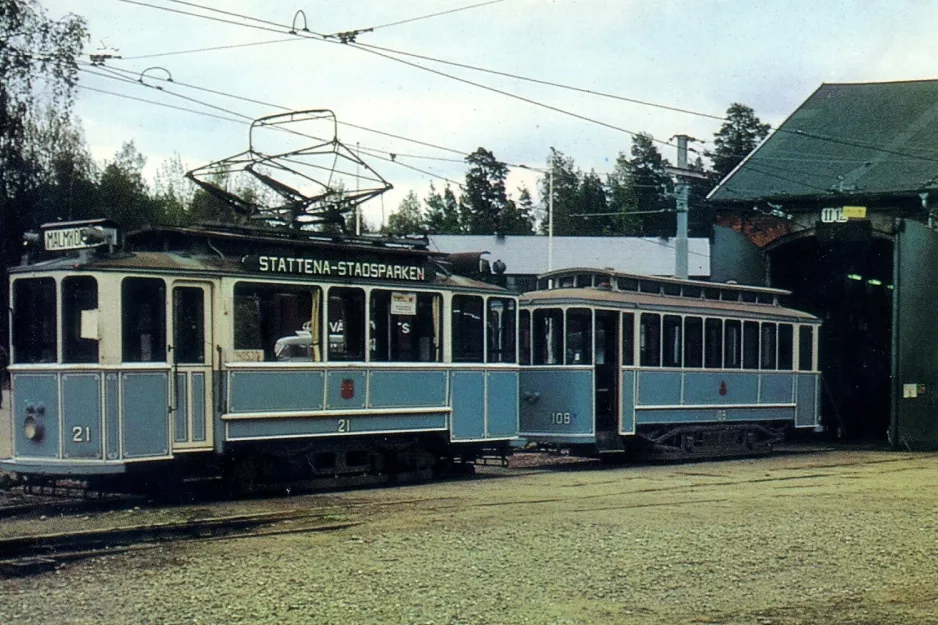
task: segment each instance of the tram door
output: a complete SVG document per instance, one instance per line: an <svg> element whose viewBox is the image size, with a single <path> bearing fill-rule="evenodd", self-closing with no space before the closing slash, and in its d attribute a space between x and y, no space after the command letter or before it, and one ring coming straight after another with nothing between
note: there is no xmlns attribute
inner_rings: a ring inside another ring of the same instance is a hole
<svg viewBox="0 0 938 625"><path fill-rule="evenodd" d="M212 399L211 395L213 370L211 298L212 284L188 281L174 281L172 288L171 307L172 333L171 360L173 369L172 374L171 416L174 451L191 451L212 448Z"/></svg>
<svg viewBox="0 0 938 625"><path fill-rule="evenodd" d="M619 315L618 311L595 310L595 319L595 409L597 442L609 437L617 437L618 413L619 347Z"/></svg>

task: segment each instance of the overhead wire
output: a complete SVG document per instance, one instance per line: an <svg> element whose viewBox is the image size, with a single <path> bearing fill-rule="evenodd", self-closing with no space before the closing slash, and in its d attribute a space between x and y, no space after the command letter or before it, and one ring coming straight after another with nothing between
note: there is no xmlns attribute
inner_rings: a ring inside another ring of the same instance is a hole
<svg viewBox="0 0 938 625"><path fill-rule="evenodd" d="M303 37L314 41L347 45L401 63L448 78L536 105L592 123L635 136L639 133L555 107L527 98L404 60L390 55L397 54L460 67L467 69L500 75L590 94L683 113L695 115L722 121L726 118L707 113L594 91L553 82L540 80L436 58L352 41L341 42L328 40L318 33L311 33L321 38ZM792 133L818 140L873 150L895 155L924 160L938 162L938 158L930 158L871 144L792 129L770 127L776 131ZM240 22L235 22L206 15L176 10L135 0L120 0L121 2L159 9L230 24L282 33L283 31ZM203 10L232 15L285 29L285 25L270 21L234 13L182 0L163 0L165 1L199 8ZM653 141L670 146L674 144L651 137ZM693 148L689 148L690 152L697 152Z"/></svg>
<svg viewBox="0 0 938 625"><path fill-rule="evenodd" d="M122 55L119 60L134 60L147 59L204 52L252 47L281 43L303 41L295 37L255 42L250 42L193 49L133 56L127 57Z"/></svg>

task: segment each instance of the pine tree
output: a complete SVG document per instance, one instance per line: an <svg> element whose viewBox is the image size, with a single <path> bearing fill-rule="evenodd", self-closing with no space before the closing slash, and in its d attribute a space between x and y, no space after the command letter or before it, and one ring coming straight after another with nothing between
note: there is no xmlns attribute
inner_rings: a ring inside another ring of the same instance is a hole
<svg viewBox="0 0 938 625"><path fill-rule="evenodd" d="M578 205L578 197L581 175L572 158L566 156L552 147L547 162L548 168L553 174L553 234L559 236L569 236L582 234L583 220L573 216L579 212ZM549 211L550 204L549 200L551 183L550 174L544 174L540 180L540 194L544 201L544 212L545 218L540 225L541 234L548 234L550 218Z"/></svg>
<svg viewBox="0 0 938 625"><path fill-rule="evenodd" d="M713 163L714 175L714 183L719 182L743 160L769 133L770 125L762 122L756 117L753 109L740 103L733 103L727 110L725 122L714 136L715 149L711 155Z"/></svg>
<svg viewBox="0 0 938 625"><path fill-rule="evenodd" d="M406 196L402 199L396 211L392 212L388 219L387 228L387 232L392 235L401 236L422 234L427 230L422 213L419 199L414 191L409 191Z"/></svg>
<svg viewBox="0 0 938 625"><path fill-rule="evenodd" d="M493 234L504 231L503 220L507 219L514 224L513 214L514 207L506 192L505 180L507 173L507 166L496 159L492 152L481 147L465 158L470 167L466 174L466 181L460 201L460 211L463 230L469 234Z"/></svg>
<svg viewBox="0 0 938 625"><path fill-rule="evenodd" d="M448 184L444 189L443 195L439 193L431 182L429 195L424 200L426 208L425 222L428 233L433 234L461 234L459 208L458 202Z"/></svg>

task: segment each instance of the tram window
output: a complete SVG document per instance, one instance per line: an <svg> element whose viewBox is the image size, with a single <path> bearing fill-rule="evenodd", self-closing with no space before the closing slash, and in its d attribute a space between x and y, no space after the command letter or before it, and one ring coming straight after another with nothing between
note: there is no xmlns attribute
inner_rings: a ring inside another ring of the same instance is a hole
<svg viewBox="0 0 938 625"><path fill-rule="evenodd" d="M757 322L747 321L743 323L743 368L748 369L757 369L759 364L759 327Z"/></svg>
<svg viewBox="0 0 938 625"><path fill-rule="evenodd" d="M704 288L703 290L704 298L710 300L720 300L720 290L715 288Z"/></svg>
<svg viewBox="0 0 938 625"><path fill-rule="evenodd" d="M531 364L531 316L530 311L526 310L520 311L519 328L519 354L520 364L525 365Z"/></svg>
<svg viewBox="0 0 938 625"><path fill-rule="evenodd" d="M589 287L593 286L593 276L589 274L580 274L575 277L575 287Z"/></svg>
<svg viewBox="0 0 938 625"><path fill-rule="evenodd" d="M680 367L682 364L682 321L681 317L674 315L665 315L663 326L664 333L663 346L663 365L667 367Z"/></svg>
<svg viewBox="0 0 938 625"><path fill-rule="evenodd" d="M640 290L643 293L647 293L660 294L661 290L661 284L655 281L641 280L639 284Z"/></svg>
<svg viewBox="0 0 938 625"><path fill-rule="evenodd" d="M703 366L703 319L699 317L685 317L684 322L684 366L698 368Z"/></svg>
<svg viewBox="0 0 938 625"><path fill-rule="evenodd" d="M318 287L300 287L287 285L238 282L234 288L234 348L238 350L259 352L255 360L270 361L321 361L321 293Z"/></svg>
<svg viewBox="0 0 938 625"><path fill-rule="evenodd" d="M638 280L633 278L627 278L621 277L617 279L617 286L620 291L638 291Z"/></svg>
<svg viewBox="0 0 938 625"><path fill-rule="evenodd" d="M640 318L640 366L660 366L661 358L661 319L659 314L643 313Z"/></svg>
<svg viewBox="0 0 938 625"><path fill-rule="evenodd" d="M753 303L757 302L757 294L752 292L747 291L743 291L740 295L741 301L747 303Z"/></svg>
<svg viewBox="0 0 938 625"><path fill-rule="evenodd" d="M778 369L783 370L791 370L793 367L793 326L790 324L779 324L778 329Z"/></svg>
<svg viewBox="0 0 938 625"><path fill-rule="evenodd" d="M489 298L487 314L487 362L515 363L516 358L516 304L514 300L506 298Z"/></svg>
<svg viewBox="0 0 938 625"><path fill-rule="evenodd" d="M559 279L559 287L564 288L575 287L575 280L574 276L564 276Z"/></svg>
<svg viewBox="0 0 938 625"><path fill-rule="evenodd" d="M179 363L204 363L204 294L202 289L197 287L175 287L173 291L173 359Z"/></svg>
<svg viewBox="0 0 938 625"><path fill-rule="evenodd" d="M537 280L537 290L545 290L551 288L550 280L543 278Z"/></svg>
<svg viewBox="0 0 938 625"><path fill-rule="evenodd" d="M634 313L622 313L622 364L625 366L634 366Z"/></svg>
<svg viewBox="0 0 938 625"><path fill-rule="evenodd" d="M705 322L705 368L722 368L723 346L722 340L723 336L722 320L709 318Z"/></svg>
<svg viewBox="0 0 938 625"><path fill-rule="evenodd" d="M370 307L370 357L372 361L413 362L441 362L441 315L442 299L439 294L376 290L371 292Z"/></svg>
<svg viewBox="0 0 938 625"><path fill-rule="evenodd" d="M813 358L813 327L805 325L799 328L799 365L798 367L800 371L812 371L814 367Z"/></svg>
<svg viewBox="0 0 938 625"><path fill-rule="evenodd" d="M125 278L122 283L122 353L124 362L166 362L166 346L165 285L162 279L146 278Z"/></svg>
<svg viewBox="0 0 938 625"><path fill-rule="evenodd" d="M702 295L702 288L697 286L687 286L685 285L682 290L682 296L689 298L694 298L699 299Z"/></svg>
<svg viewBox="0 0 938 625"><path fill-rule="evenodd" d="M481 296L454 295L452 301L452 356L454 362L483 362L484 337L483 314L483 301Z"/></svg>
<svg viewBox="0 0 938 625"><path fill-rule="evenodd" d="M681 287L679 284L663 283L662 286L662 291L665 295L674 296L680 296L681 292Z"/></svg>
<svg viewBox="0 0 938 625"><path fill-rule="evenodd" d="M777 333L776 324L772 323L763 323L761 327L761 352L760 369L777 369Z"/></svg>
<svg viewBox="0 0 938 625"><path fill-rule="evenodd" d="M732 320L725 321L724 344L724 368L740 368L741 364L741 339L742 337L740 321Z"/></svg>
<svg viewBox="0 0 938 625"><path fill-rule="evenodd" d="M16 279L13 289L13 363L52 363L57 361L56 298L56 285L53 278Z"/></svg>
<svg viewBox="0 0 938 625"><path fill-rule="evenodd" d="M773 294L767 293L757 293L755 302L762 304L772 304L774 300Z"/></svg>
<svg viewBox="0 0 938 625"><path fill-rule="evenodd" d="M347 287L334 287L329 289L327 325L328 339L328 359L334 361L363 361L365 357L365 297L363 289Z"/></svg>
<svg viewBox="0 0 938 625"><path fill-rule="evenodd" d="M539 309L534 311L532 327L533 337L533 365L550 365L563 364L563 312L559 309Z"/></svg>
<svg viewBox="0 0 938 625"><path fill-rule="evenodd" d="M722 290L720 293L720 299L723 301L738 302L740 299L740 293L736 291L730 290Z"/></svg>
<svg viewBox="0 0 938 625"><path fill-rule="evenodd" d="M99 343L97 338L82 338L82 319L93 319L98 307L98 291L96 278L88 276L65 277L62 282L62 309L63 363L96 363L99 359ZM89 314L85 315L86 310Z"/></svg>
<svg viewBox="0 0 938 625"><path fill-rule="evenodd" d="M592 364L592 315L590 309L569 309L567 313L566 364L571 365Z"/></svg>

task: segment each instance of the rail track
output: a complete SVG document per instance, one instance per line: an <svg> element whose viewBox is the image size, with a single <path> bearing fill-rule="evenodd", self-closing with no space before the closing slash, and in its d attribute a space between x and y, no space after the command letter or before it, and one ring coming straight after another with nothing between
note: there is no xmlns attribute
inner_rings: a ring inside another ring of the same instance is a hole
<svg viewBox="0 0 938 625"><path fill-rule="evenodd" d="M0 575L9 576L30 575L50 570L69 562L89 558L154 548L171 542L209 540L224 540L294 533L334 531L360 525L357 521L336 520L334 514L296 510L200 518L178 521L162 522L55 533L37 534L0 538Z"/></svg>

